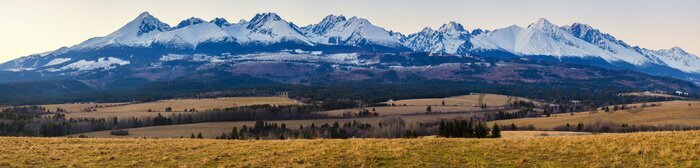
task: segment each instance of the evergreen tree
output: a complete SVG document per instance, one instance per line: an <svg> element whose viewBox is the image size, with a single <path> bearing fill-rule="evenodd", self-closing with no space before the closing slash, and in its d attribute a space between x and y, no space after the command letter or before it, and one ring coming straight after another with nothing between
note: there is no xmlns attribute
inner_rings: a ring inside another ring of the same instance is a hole
<svg viewBox="0 0 700 168"><path fill-rule="evenodd" d="M491 131L491 137L496 138L500 138L501 136L501 131L498 125L496 124L495 123Z"/></svg>
<svg viewBox="0 0 700 168"><path fill-rule="evenodd" d="M202 133L200 131L197 136L198 139L203 139Z"/></svg>
<svg viewBox="0 0 700 168"><path fill-rule="evenodd" d="M428 106L426 110L428 112L432 112L432 110L431 106Z"/></svg>
<svg viewBox="0 0 700 168"><path fill-rule="evenodd" d="M578 132L582 132L584 128L584 124L583 123L579 123L577 126L576 131Z"/></svg>
<svg viewBox="0 0 700 168"><path fill-rule="evenodd" d="M229 136L229 139L239 139L239 135L237 127L233 127L233 128Z"/></svg>

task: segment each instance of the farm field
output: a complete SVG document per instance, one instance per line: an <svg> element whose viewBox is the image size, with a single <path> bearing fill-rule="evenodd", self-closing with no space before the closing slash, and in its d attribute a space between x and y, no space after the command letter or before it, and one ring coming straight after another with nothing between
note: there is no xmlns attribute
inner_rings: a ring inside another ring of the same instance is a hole
<svg viewBox="0 0 700 168"><path fill-rule="evenodd" d="M659 97L670 98L683 99L687 99L684 97L679 96L675 95L665 94L658 93L642 92L633 92L629 93L623 93L619 95L622 96L628 96L653 97Z"/></svg>
<svg viewBox="0 0 700 168"><path fill-rule="evenodd" d="M0 167L218 167L396 167L449 167L457 165L465 167L696 167L700 166L700 155L697 151L700 146L700 131L683 131L681 132L664 132L551 137L499 139L459 139L429 138L407 139L355 139L341 140L337 139L301 140L263 140L259 141L237 140L161 139L28 138L0 137Z"/></svg>
<svg viewBox="0 0 700 168"><path fill-rule="evenodd" d="M469 95L457 96L454 97L438 98L414 99L398 100L383 102L389 105L393 104L398 105L419 106L438 106L442 105L443 100L446 106L474 107L478 107L481 94L473 94ZM524 98L504 95L490 94L483 94L483 102L488 106L501 106L505 105L510 102L520 101L524 101L528 102L531 101L537 104L539 102Z"/></svg>
<svg viewBox="0 0 700 168"><path fill-rule="evenodd" d="M382 116L391 115L396 115L417 114L426 113L428 106L414 105L416 106L397 106L375 107L371 107L363 108L371 112L375 112ZM450 106L442 106L439 105L435 106L431 106L432 112L439 113L461 112L470 111L474 111L483 110L479 107L472 107ZM353 114L357 113L362 109L342 109L338 110L334 110L321 112L331 116L343 116L344 113L348 113Z"/></svg>
<svg viewBox="0 0 700 168"><path fill-rule="evenodd" d="M41 107L45 108L50 111L54 112L59 108L63 109L66 113L81 112L85 112L93 109L97 109L107 107L125 105L130 104L126 102L120 103L95 103L89 102L91 103L75 103L57 104L41 105Z"/></svg>
<svg viewBox="0 0 700 168"><path fill-rule="evenodd" d="M68 136L75 137L82 135L90 137L110 137L114 138L145 137L171 138L188 137L193 133L197 133L201 132L205 138L214 138L224 132L230 132L233 127L241 128L244 124L249 127L254 125L255 121L237 121L235 122L213 122L192 124L180 125L173 125L146 127L129 129L129 135L125 136L115 136L110 134L110 131L103 131L86 133ZM299 120L267 121L280 124L284 123L289 128L295 129L301 126L308 127L312 124L319 126L323 124L333 124L334 122L343 123L355 121L372 124L374 126L386 119L391 119L397 117L368 117L364 118L323 119ZM407 126L421 122L430 122L445 119L470 118L471 114L465 113L457 113L455 114L444 114L422 115L401 116Z"/></svg>
<svg viewBox="0 0 700 168"><path fill-rule="evenodd" d="M647 107L640 111L632 111L620 110L612 112L605 112L600 110L596 113L588 112L580 112L573 115L568 113L564 114L557 114L550 117L534 118L528 118L505 120L493 121L502 125L509 125L514 124L519 126L523 126L531 124L536 128L542 130L549 130L557 126L569 124L574 125L580 123L589 124L597 122L609 122L619 124L642 125L652 125L654 126L670 124L675 125L696 126L700 126L700 101L669 101L665 102L656 102L662 106L657 107ZM633 106L640 106L639 103Z"/></svg>
<svg viewBox="0 0 700 168"><path fill-rule="evenodd" d="M172 114L183 113L187 110L193 109L200 111L222 108L263 104L281 105L302 104L295 100L282 97L229 97L225 98L191 99L179 99L163 100L154 102L138 103L133 104L127 103L114 103L98 104L94 103L74 104L64 104L42 105L44 107L53 111L57 108L67 109L66 117L71 118L110 118L115 117L124 118L137 117L141 118L146 117L153 117L160 113L167 116ZM173 112L165 112L166 107L171 107ZM95 109L89 112L85 112L86 107ZM96 104L99 108L95 108ZM148 112L150 110L153 112Z"/></svg>

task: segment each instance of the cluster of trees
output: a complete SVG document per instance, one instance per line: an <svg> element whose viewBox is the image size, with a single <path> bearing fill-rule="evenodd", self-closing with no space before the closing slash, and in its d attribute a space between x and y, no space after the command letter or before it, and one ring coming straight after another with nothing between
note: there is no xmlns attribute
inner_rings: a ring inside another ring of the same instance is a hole
<svg viewBox="0 0 700 168"><path fill-rule="evenodd" d="M597 121L599 122L585 124L583 123L579 123L575 125L568 124L555 127L554 130L561 131L573 131L582 132L605 133L619 133L642 132L665 131L674 131L695 130L699 130L700 126L691 126L671 124L657 125L632 125L624 123L622 124L618 124L611 122L607 122Z"/></svg>
<svg viewBox="0 0 700 168"><path fill-rule="evenodd" d="M304 105L290 105L284 106L262 105L256 105L213 110L195 113L179 114L173 114L169 116L164 116L159 113L156 117L151 117L139 118L135 117L125 118L119 118L115 117L110 119L100 118L95 118L67 119L63 113L49 113L48 110L38 106L16 107L4 109L0 114L0 136L42 136L46 137L85 133L87 132L155 126L161 125L184 124L207 122L234 121L277 120L288 120L309 119L332 118L316 112L321 110L318 106Z"/></svg>
<svg viewBox="0 0 700 168"><path fill-rule="evenodd" d="M513 131L522 130L536 130L535 126L531 124L524 126L518 126L513 123L509 124L511 125L504 125L499 129L504 130L509 130Z"/></svg>
<svg viewBox="0 0 700 168"><path fill-rule="evenodd" d="M346 117L372 117L379 116L378 112L377 114L375 107L374 109L373 107L371 113L370 110L362 108L363 109L358 109L360 110L356 113L348 112L343 113L343 116Z"/></svg>
<svg viewBox="0 0 700 168"><path fill-rule="evenodd" d="M411 130L404 125L402 121L383 121L376 125L354 121L342 123L336 122L332 124L325 123L321 125L312 124L305 127L302 125L297 128L288 127L285 123L280 124L262 121L257 121L254 126L250 127L245 125L241 128L233 127L230 132L224 132L216 136L216 139L232 139L249 140L253 139L257 140L262 139L315 139L320 138L333 139L362 138L414 138L419 136L419 131ZM196 138L202 137L200 132Z"/></svg>
<svg viewBox="0 0 700 168"><path fill-rule="evenodd" d="M495 124L494 123L493 128L489 128L486 123L480 120L476 120L473 118L468 120L460 120L448 121L444 120L440 121L438 132L438 135L442 137L452 137L475 138L497 138L501 137L501 130L499 125Z"/></svg>
<svg viewBox="0 0 700 168"><path fill-rule="evenodd" d="M615 105L610 108L610 106L603 106L601 109L605 112L614 112L620 110L627 110L633 108L639 108L654 107L658 107L662 105L661 103L652 103L648 104L644 103L639 106L640 107L634 106L620 105Z"/></svg>
<svg viewBox="0 0 700 168"><path fill-rule="evenodd" d="M517 108L534 108L536 107L535 103L534 103L530 101L524 101L521 100L517 101L512 101L514 102L510 103L510 107Z"/></svg>
<svg viewBox="0 0 700 168"><path fill-rule="evenodd" d="M540 114L536 112L531 108L524 108L514 112L507 112L499 111L494 114L491 114L489 118L495 120L502 120L519 118L532 117L536 117L540 116Z"/></svg>

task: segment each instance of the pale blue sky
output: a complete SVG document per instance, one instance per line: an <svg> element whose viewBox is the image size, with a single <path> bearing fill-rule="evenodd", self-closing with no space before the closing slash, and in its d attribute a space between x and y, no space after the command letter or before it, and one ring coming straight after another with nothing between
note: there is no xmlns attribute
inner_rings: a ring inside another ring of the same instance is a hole
<svg viewBox="0 0 700 168"><path fill-rule="evenodd" d="M185 1L181 0L7 0L1 0L0 5L0 19L3 23L0 27L0 62L32 54L56 49L62 46L69 46L77 44L91 37L103 36L117 29L144 11L148 11L166 23L173 25L186 18L193 16L209 20L215 17L223 17L233 22L243 19L248 19L260 12L276 12L285 19L301 26L316 23L329 14L339 14L366 18L376 25L407 34L416 32L427 26L435 28L448 21L458 21L469 29L479 28L490 29L501 28L513 25L526 26L540 18L546 18L558 25L564 25L576 22L586 23L613 35L631 44L654 49L668 48L679 46L696 55L700 54L700 8L700 0L590 0L581 1L567 0L399 0L393 1L383 0L212 0Z"/></svg>

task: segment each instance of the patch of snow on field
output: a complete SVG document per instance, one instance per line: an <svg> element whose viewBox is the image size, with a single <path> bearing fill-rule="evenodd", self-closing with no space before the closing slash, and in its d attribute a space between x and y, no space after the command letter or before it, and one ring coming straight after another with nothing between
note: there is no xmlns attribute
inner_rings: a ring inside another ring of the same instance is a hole
<svg viewBox="0 0 700 168"><path fill-rule="evenodd" d="M194 54L192 57L192 61L195 62L203 62L218 63L223 62L225 61L221 59L224 57L218 56L212 56L204 54Z"/></svg>
<svg viewBox="0 0 700 168"><path fill-rule="evenodd" d="M188 55L174 54L166 54L168 55L164 55L158 60L167 62L169 61L172 61L183 60L189 57Z"/></svg>
<svg viewBox="0 0 700 168"><path fill-rule="evenodd" d="M56 65L64 63L69 61L73 59L70 58L56 58L52 60L48 63L44 65L44 67Z"/></svg>
<svg viewBox="0 0 700 168"><path fill-rule="evenodd" d="M118 58L110 57L100 57L99 59L95 61L91 61L81 60L70 64L59 69L61 70L78 69L76 70L83 71L101 69L107 70L115 68L117 66L121 66L130 64L130 62L128 61L122 60Z"/></svg>
<svg viewBox="0 0 700 168"><path fill-rule="evenodd" d="M36 69L34 68L13 68L9 69L4 69L4 71L16 72L25 71L31 71Z"/></svg>

